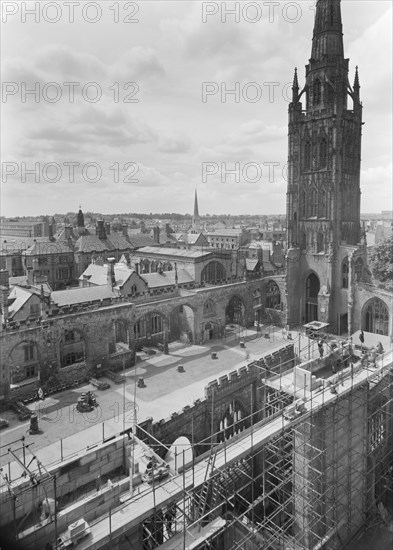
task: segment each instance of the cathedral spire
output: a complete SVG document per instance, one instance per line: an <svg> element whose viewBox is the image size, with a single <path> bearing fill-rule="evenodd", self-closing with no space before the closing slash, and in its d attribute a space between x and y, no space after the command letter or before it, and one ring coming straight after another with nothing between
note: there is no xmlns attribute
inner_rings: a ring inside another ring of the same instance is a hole
<svg viewBox="0 0 393 550"><path fill-rule="evenodd" d="M321 61L327 58L344 58L343 35L342 29L341 6L341 0L317 0L316 10L311 59L314 61Z"/></svg>

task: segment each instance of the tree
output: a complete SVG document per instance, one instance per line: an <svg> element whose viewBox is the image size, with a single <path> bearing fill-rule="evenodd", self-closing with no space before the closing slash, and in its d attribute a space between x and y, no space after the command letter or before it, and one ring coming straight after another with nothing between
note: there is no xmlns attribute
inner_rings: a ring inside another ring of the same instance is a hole
<svg viewBox="0 0 393 550"><path fill-rule="evenodd" d="M393 235L376 245L370 257L370 265L373 276L376 280L378 282L382 283L387 290L393 290Z"/></svg>

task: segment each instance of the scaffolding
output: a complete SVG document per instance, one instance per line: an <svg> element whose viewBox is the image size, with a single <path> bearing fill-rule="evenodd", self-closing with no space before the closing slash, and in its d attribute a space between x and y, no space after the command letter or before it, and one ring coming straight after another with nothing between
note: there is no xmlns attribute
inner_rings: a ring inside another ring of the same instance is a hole
<svg viewBox="0 0 393 550"><path fill-rule="evenodd" d="M122 526L121 533L129 535L132 529L139 529L139 549L186 550L258 550L343 550L369 526L388 521L393 514L393 352L366 359L350 353L350 348L340 344L329 356L310 366L324 370L329 361L339 359L340 369L331 373L315 387L309 385L301 390L303 405L302 411L291 416L284 412L295 407L297 396L295 365L290 361L271 367L262 360L251 363L248 368L258 368L259 376L256 391L260 398L251 397L250 414L232 416L234 423L231 427L213 416L212 406L211 435L196 445L203 452L186 464L184 451L182 465L165 480L156 482L153 475L152 483L109 512L109 532L111 543L101 548L112 548L120 529L114 519L117 513L126 519L134 499L149 499L152 504L146 512L135 515L126 528ZM44 471L38 471L45 483L53 484L56 493L56 480ZM91 528L105 520L101 517L91 522ZM24 461L25 471L29 475L29 463ZM293 389L288 384L289 378L293 380ZM260 410L255 403L262 403ZM22 527L15 524L16 531Z"/></svg>
<svg viewBox="0 0 393 550"><path fill-rule="evenodd" d="M369 526L393 517L393 375L391 352L381 355L375 362L345 361L345 346L340 346L339 351L342 355L341 371L333 374L323 387L309 392L306 402L306 413L289 422L284 421L282 412L294 398L282 389L271 391L263 411L252 411L251 418L242 418L244 426L258 412L264 413L262 421L254 422L241 433L232 435L240 441L242 435L252 437L249 452L237 461L229 460L217 467L216 457L223 447L227 447L238 444L230 439L212 445L203 480L199 485L183 491L182 500L176 504L176 514L171 530L165 529L165 511L155 515L156 523L162 521L157 530L165 533L164 539L151 533L149 544L144 544L143 549L163 548L240 550L244 548L270 550L340 550L346 548ZM280 429L263 444L253 445L253 432L282 418ZM226 523L217 530L212 529L208 538L197 536L201 529L214 525L219 517ZM261 379L267 386L272 373L265 371ZM221 431L212 435L212 441L220 441ZM285 375L285 367L278 375Z"/></svg>

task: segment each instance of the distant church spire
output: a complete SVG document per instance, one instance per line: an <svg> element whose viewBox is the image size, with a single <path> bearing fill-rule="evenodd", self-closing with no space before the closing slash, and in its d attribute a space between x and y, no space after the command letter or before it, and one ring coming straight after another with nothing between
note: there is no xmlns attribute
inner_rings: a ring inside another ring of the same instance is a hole
<svg viewBox="0 0 393 550"><path fill-rule="evenodd" d="M195 188L194 207L194 212L192 218L192 226L191 230L195 233L199 230L199 212L198 203L197 192Z"/></svg>
<svg viewBox="0 0 393 550"><path fill-rule="evenodd" d="M195 189L194 207L194 215L193 213L194 218L198 218L199 216L198 201L197 194L197 190Z"/></svg>

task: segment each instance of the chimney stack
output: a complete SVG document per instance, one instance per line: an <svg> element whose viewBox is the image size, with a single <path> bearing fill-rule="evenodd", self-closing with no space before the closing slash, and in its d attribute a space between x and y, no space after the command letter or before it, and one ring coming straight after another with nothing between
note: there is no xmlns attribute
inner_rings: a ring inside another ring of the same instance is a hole
<svg viewBox="0 0 393 550"><path fill-rule="evenodd" d="M114 270L115 258L108 258L107 262L107 282L108 286L112 289L116 286L115 272Z"/></svg>
<svg viewBox="0 0 393 550"><path fill-rule="evenodd" d="M105 240L106 238L106 232L103 220L98 220L97 223L96 229L96 233L100 240Z"/></svg>
<svg viewBox="0 0 393 550"><path fill-rule="evenodd" d="M139 275L140 266L139 262L135 262L134 266L135 272Z"/></svg>
<svg viewBox="0 0 393 550"><path fill-rule="evenodd" d="M126 239L128 236L128 224L122 224L122 234Z"/></svg>
<svg viewBox="0 0 393 550"><path fill-rule="evenodd" d="M71 238L72 230L72 226L70 225L65 225L64 230L65 239L67 239L67 240Z"/></svg>
<svg viewBox="0 0 393 550"><path fill-rule="evenodd" d="M106 235L110 235L111 228L110 223L106 222L108 223L105 223L105 225Z"/></svg>
<svg viewBox="0 0 393 550"><path fill-rule="evenodd" d="M160 242L160 228L157 226L156 225L153 229L153 238L155 242L159 244Z"/></svg>
<svg viewBox="0 0 393 550"><path fill-rule="evenodd" d="M0 270L0 302L2 315L3 319L3 322L6 322L9 316L8 301L10 291L9 286L9 274L8 270Z"/></svg>

